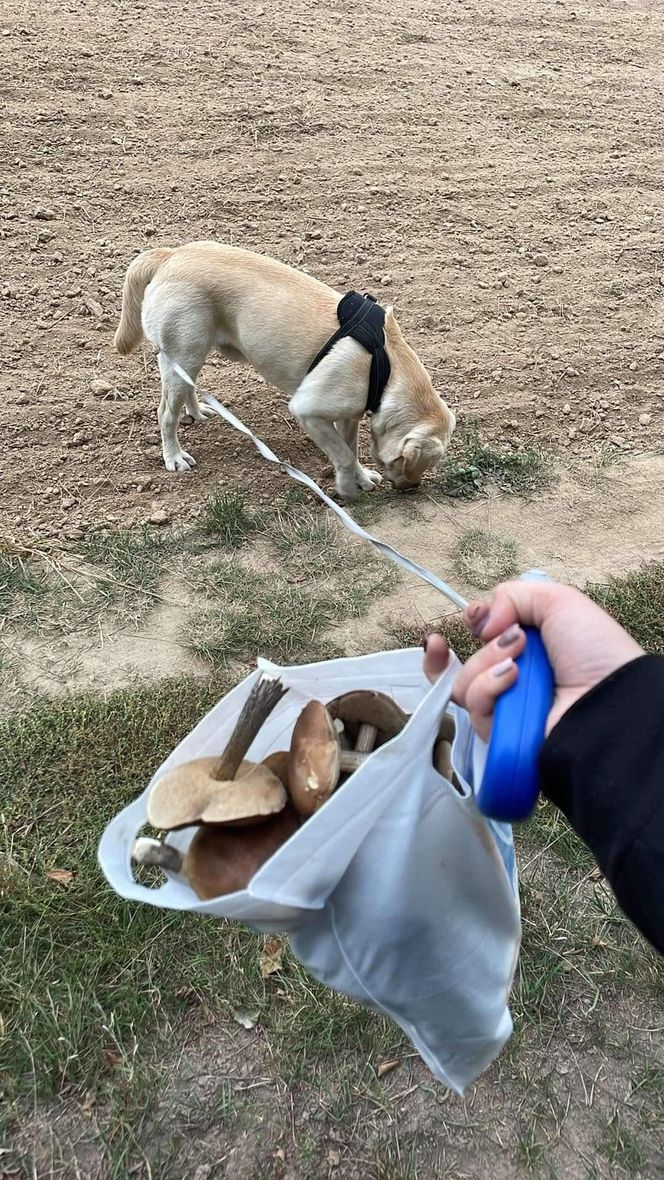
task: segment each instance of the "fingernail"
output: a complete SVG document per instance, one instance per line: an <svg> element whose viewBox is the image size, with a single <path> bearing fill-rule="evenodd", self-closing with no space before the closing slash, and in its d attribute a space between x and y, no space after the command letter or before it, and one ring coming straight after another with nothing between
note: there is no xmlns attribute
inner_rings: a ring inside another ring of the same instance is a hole
<svg viewBox="0 0 664 1180"><path fill-rule="evenodd" d="M480 603L477 610L472 617L469 614L469 620L471 633L475 636L479 636L487 624L489 616L489 608Z"/></svg>
<svg viewBox="0 0 664 1180"><path fill-rule="evenodd" d="M494 677L499 678L507 674L513 666L514 662L511 658L508 658L493 666L491 672Z"/></svg>
<svg viewBox="0 0 664 1180"><path fill-rule="evenodd" d="M428 643L433 633L434 635L433 629L427 628L423 633L420 643L426 654Z"/></svg>
<svg viewBox="0 0 664 1180"><path fill-rule="evenodd" d="M513 624L500 635L497 641L497 646L500 648L505 648L514 644L520 636L520 628L517 624Z"/></svg>

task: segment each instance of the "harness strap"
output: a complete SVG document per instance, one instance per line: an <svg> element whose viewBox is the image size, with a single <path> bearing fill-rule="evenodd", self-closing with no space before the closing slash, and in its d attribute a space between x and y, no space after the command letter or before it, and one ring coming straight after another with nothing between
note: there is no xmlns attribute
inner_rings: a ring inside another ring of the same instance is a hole
<svg viewBox="0 0 664 1180"><path fill-rule="evenodd" d="M308 372L312 371L324 358L338 341L349 336L362 345L371 355L371 363L366 413L374 413L379 409L383 393L391 372L391 368L385 345L385 334L384 327L386 315L385 310L373 296L350 292L341 299L337 309L337 316L341 326L326 343L316 356L309 367Z"/></svg>

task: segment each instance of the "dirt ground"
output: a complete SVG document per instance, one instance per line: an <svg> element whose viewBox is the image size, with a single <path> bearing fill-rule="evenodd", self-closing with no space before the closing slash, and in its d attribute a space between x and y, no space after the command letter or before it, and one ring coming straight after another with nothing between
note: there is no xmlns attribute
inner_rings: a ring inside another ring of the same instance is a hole
<svg viewBox="0 0 664 1180"><path fill-rule="evenodd" d="M514 541L520 568L537 564L581 584L664 555L664 227L663 6L654 0L494 0L412 0L408 5L259 0L84 4L6 0L0 20L0 96L3 102L0 309L0 530L23 542L46 537L73 547L95 527L139 524L159 510L176 526L197 518L212 487L246 487L252 500L269 505L285 482L221 422L183 428L184 445L199 461L194 473L178 477L163 470L157 432L158 371L148 348L121 359L112 348L125 268L138 250L210 237L276 255L341 289L366 289L393 303L405 332L458 416L478 418L484 439L509 447L541 446L557 455L558 482L532 502L494 496L469 503L443 500L430 484L378 519L376 531L446 577L456 541L471 528ZM562 1002L549 1043L524 1042L458 1104L416 1062L395 1073L384 1114L353 1097L322 1157L283 1156L297 1123L290 1089L251 1095L258 1130L230 1132L215 1121L173 1172L134 1169L132 1174L232 1178L333 1176L396 1180L526 1175L590 1177L663 1174L657 1129L640 1164L615 1119L638 1090L635 1061L662 1083L660 1007L621 1011L607 998L585 1011ZM188 592L165 581L172 604L156 609L140 631L65 637L63 649L37 637L21 639L22 675L28 691L110 687L202 667L182 645L179 608L192 606ZM222 398L281 454L320 479L325 461L288 416L285 398L248 371L210 359L201 384ZM340 625L336 640L350 652L384 646L387 619L429 620L441 610L439 595L408 580L372 606L367 620ZM278 1085L271 1065L219 1026L166 1076L183 1089L216 1045L222 1074L256 1087ZM46 1115L51 1130L30 1129L31 1176L110 1176L95 1130L88 1163L76 1113L77 1166L54 1165L57 1118ZM298 1130L321 1142L328 1101L303 1084L296 1092ZM529 1135L552 1118L545 1154ZM540 1108L542 1085L556 1095L555 1113ZM611 1143L597 1155L602 1125Z"/></svg>
<svg viewBox="0 0 664 1180"><path fill-rule="evenodd" d="M533 439L583 458L606 447L618 451L661 449L664 438L664 397L659 380L664 356L661 108L664 90L660 59L664 12L648 0L578 5L540 0L525 8L514 0L485 6L417 0L405 9L377 0L350 14L343 3L238 3L178 5L38 5L8 0L0 33L4 157L0 444L4 521L16 535L31 529L74 539L90 524L143 521L157 501L174 519L192 516L210 485L245 483L267 501L281 479L220 423L190 429L186 443L200 463L192 476L169 476L161 466L156 433L157 374L149 353L122 360L111 349L124 270L137 250L210 236L276 255L341 288L366 288L393 302L407 334L454 408L479 417L487 435L517 447ZM203 379L280 452L320 475L321 458L289 419L284 398L248 373L223 363L206 368Z"/></svg>

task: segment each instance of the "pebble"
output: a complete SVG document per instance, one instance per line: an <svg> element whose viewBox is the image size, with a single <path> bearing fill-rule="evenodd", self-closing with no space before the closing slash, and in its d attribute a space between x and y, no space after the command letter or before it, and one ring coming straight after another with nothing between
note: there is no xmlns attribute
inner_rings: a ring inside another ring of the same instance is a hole
<svg viewBox="0 0 664 1180"><path fill-rule="evenodd" d="M38 233L37 238L37 244L47 244L55 238L55 234L49 230L43 230Z"/></svg>
<svg viewBox="0 0 664 1180"><path fill-rule="evenodd" d="M103 397L112 392L112 387L108 382L101 379L96 379L91 382L90 388L93 396L99 397Z"/></svg>
<svg viewBox="0 0 664 1180"><path fill-rule="evenodd" d="M628 366L630 371L637 371L638 367L638 365L636 361L632 361Z"/></svg>
<svg viewBox="0 0 664 1180"><path fill-rule="evenodd" d="M163 508L158 508L152 512L148 518L148 523L159 526L167 524L170 522L171 518L170 514Z"/></svg>
<svg viewBox="0 0 664 1180"><path fill-rule="evenodd" d="M62 509L69 509L73 508L76 504L76 499L72 497L68 497L62 500Z"/></svg>
<svg viewBox="0 0 664 1180"><path fill-rule="evenodd" d="M70 447L75 447L82 446L92 441L90 437L83 432L76 432L71 439L67 441L66 445Z"/></svg>
<svg viewBox="0 0 664 1180"><path fill-rule="evenodd" d="M534 256L533 261L536 266L541 267L546 267L550 264L548 258L544 253L539 253Z"/></svg>
<svg viewBox="0 0 664 1180"><path fill-rule="evenodd" d="M382 286L390 286L392 283L392 276L388 274L382 277L380 281Z"/></svg>
<svg viewBox="0 0 664 1180"><path fill-rule="evenodd" d="M47 221L51 221L56 218L56 214L53 209L49 208L38 207L34 212L33 217L38 220Z"/></svg>
<svg viewBox="0 0 664 1180"><path fill-rule="evenodd" d="M646 426L650 424L652 420L652 414L647 412L639 414L639 424L642 426Z"/></svg>
<svg viewBox="0 0 664 1180"><path fill-rule="evenodd" d="M25 405L30 404L30 398L27 394L23 393L16 398L16 405Z"/></svg>
<svg viewBox="0 0 664 1180"><path fill-rule="evenodd" d="M571 407L569 403L565 403L563 407L562 412L564 415L569 415L571 411Z"/></svg>
<svg viewBox="0 0 664 1180"><path fill-rule="evenodd" d="M318 240L322 239L323 235L320 230L313 230L306 233L305 237L310 240Z"/></svg>
<svg viewBox="0 0 664 1180"><path fill-rule="evenodd" d="M65 538L69 540L81 540L84 536L84 531L79 528L72 528L64 530L64 534Z"/></svg>

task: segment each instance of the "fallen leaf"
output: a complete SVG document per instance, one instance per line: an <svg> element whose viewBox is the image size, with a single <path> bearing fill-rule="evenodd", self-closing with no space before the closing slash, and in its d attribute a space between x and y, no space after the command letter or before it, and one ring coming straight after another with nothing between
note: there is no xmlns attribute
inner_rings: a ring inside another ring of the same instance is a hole
<svg viewBox="0 0 664 1180"><path fill-rule="evenodd" d="M332 1167L338 1167L340 1163L340 1152L336 1150L329 1149L327 1153L327 1160L328 1164Z"/></svg>
<svg viewBox="0 0 664 1180"><path fill-rule="evenodd" d="M273 1158L278 1160L285 1163L285 1153L283 1148L279 1146L273 1154Z"/></svg>
<svg viewBox="0 0 664 1180"><path fill-rule="evenodd" d="M47 872L47 877L61 885L69 885L73 879L74 875L73 871L62 869L55 869Z"/></svg>
<svg viewBox="0 0 664 1180"><path fill-rule="evenodd" d="M282 969L282 958L285 947L285 943L283 939L275 937L267 939L264 945L261 957L261 974L263 978L266 978Z"/></svg>
<svg viewBox="0 0 664 1180"><path fill-rule="evenodd" d="M114 1069L118 1068L122 1063L123 1059L122 1056L118 1050L114 1048L108 1048L103 1051L102 1055L107 1065Z"/></svg>
<svg viewBox="0 0 664 1180"><path fill-rule="evenodd" d="M238 1009L233 1012L233 1019L244 1028L249 1030L254 1028L259 1019L259 1011L249 1011L245 1009Z"/></svg>
<svg viewBox="0 0 664 1180"><path fill-rule="evenodd" d="M377 1072L378 1079L393 1071L400 1064L399 1060L391 1060L382 1062L378 1065Z"/></svg>

